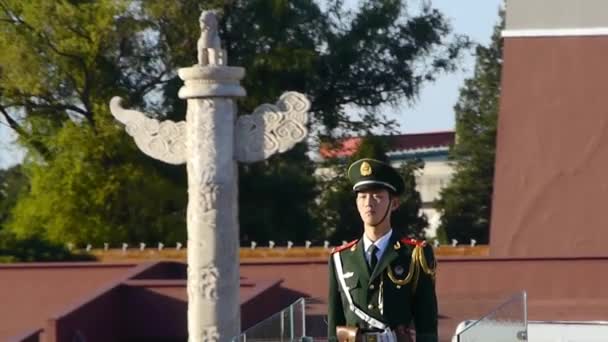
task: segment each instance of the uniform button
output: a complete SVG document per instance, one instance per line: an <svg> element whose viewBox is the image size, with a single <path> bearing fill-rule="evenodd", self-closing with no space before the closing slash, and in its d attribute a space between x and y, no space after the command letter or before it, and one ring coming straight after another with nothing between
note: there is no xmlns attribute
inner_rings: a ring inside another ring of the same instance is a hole
<svg viewBox="0 0 608 342"><path fill-rule="evenodd" d="M374 308L373 304L369 304L368 306L368 310L369 308L370 310Z"/></svg>
<svg viewBox="0 0 608 342"><path fill-rule="evenodd" d="M370 290L374 290L375 288L374 284L371 284L369 287Z"/></svg>

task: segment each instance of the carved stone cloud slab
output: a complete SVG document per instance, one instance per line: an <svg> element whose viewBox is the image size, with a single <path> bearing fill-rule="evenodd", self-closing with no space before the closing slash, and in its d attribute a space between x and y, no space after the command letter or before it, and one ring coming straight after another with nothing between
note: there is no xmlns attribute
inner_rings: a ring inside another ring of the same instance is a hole
<svg viewBox="0 0 608 342"><path fill-rule="evenodd" d="M186 122L182 121L177 123L169 120L160 121L147 117L144 113L134 110L129 110L122 107L122 98L118 97L112 97L110 104L110 109L114 117L126 126L127 133L133 137L137 146L147 155L156 159L172 164L181 164L186 162Z"/></svg>
<svg viewBox="0 0 608 342"><path fill-rule="evenodd" d="M281 153L290 149L297 143L303 140L307 135L308 110L310 109L310 102L305 95L295 92L287 92L282 95L276 105L264 104L256 108L252 114L240 116L236 124L236 157L238 161L247 162L254 162L263 160L276 153Z"/></svg>

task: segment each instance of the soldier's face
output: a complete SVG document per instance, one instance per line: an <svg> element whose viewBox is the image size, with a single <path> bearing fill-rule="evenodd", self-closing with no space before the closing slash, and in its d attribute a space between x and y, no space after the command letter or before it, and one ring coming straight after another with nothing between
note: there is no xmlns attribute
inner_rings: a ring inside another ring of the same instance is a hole
<svg viewBox="0 0 608 342"><path fill-rule="evenodd" d="M356 204L357 202L357 208L363 222L368 225L374 225L381 221L389 209L387 208L392 205L391 197L388 191L384 189L371 189L369 190L361 191L357 193Z"/></svg>

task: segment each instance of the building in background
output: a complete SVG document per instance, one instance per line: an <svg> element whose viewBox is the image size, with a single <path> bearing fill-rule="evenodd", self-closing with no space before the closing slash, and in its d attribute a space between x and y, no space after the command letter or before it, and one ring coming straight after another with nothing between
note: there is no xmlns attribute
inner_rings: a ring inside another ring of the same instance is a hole
<svg viewBox="0 0 608 342"><path fill-rule="evenodd" d="M418 159L424 161L424 168L416 175L417 191L421 194L422 206L421 211L426 216L429 223L427 230L427 237L432 238L436 236L436 232L440 222L440 213L434 208L433 204L439 197L441 189L445 188L452 177L454 169L448 159L448 151L455 141L455 132L450 131L379 136L385 142L388 149L387 155L393 167L399 167L408 161ZM320 156L325 160L333 158L337 158L346 160L356 152L363 138L359 137L350 137L340 141L337 147L321 147ZM319 168L316 173L319 177L330 178L335 176L331 170L324 168Z"/></svg>

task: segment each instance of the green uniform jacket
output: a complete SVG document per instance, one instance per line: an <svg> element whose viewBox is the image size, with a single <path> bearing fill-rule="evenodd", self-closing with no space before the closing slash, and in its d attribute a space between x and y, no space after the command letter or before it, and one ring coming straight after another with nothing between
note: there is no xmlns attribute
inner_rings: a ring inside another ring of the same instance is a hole
<svg viewBox="0 0 608 342"><path fill-rule="evenodd" d="M413 320L416 332L417 342L434 342L438 341L437 324L437 316L438 312L435 288L434 275L430 275L423 271L419 261L411 263L415 246L402 242L399 237L394 230L389 242L374 271L370 272L364 255L363 240L361 239L347 248L340 249L333 253L339 253L342 263L344 278L355 305L366 313L393 328L400 325L409 326ZM342 291L331 254L329 262L328 330L329 341L336 341L336 326L344 325L368 328L367 324L352 312L349 308L348 302ZM422 249L426 263L427 269L435 269L435 261L431 245L425 245ZM419 269L417 281L414 276L408 284L402 284L410 272L410 268ZM378 298L382 295L383 299L380 303ZM389 277L391 270L393 281Z"/></svg>

